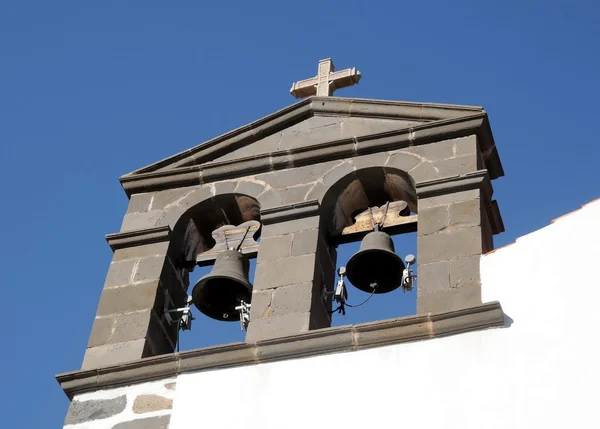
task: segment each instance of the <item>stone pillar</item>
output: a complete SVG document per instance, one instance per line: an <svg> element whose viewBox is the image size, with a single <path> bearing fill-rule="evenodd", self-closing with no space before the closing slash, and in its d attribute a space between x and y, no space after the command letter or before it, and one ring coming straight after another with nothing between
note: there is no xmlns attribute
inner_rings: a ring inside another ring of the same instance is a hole
<svg viewBox="0 0 600 429"><path fill-rule="evenodd" d="M103 289L89 341L81 369L91 369L131 361L150 356L173 352L175 346L176 326L169 326L163 316L165 305L171 306L180 305L185 302L187 286L187 273L176 267L182 253L179 243L173 243L173 239L169 226L107 235L107 240L113 250L114 254Z"/></svg>
<svg viewBox="0 0 600 429"><path fill-rule="evenodd" d="M326 240L319 230L318 202L314 201L269 209L261 212L261 221L263 225L256 269L252 299L251 318L245 342L253 342L296 334L330 326L331 317L328 311L331 307L331 298L323 299L325 284L329 287L333 284L335 273L335 254L330 251Z"/></svg>
<svg viewBox="0 0 600 429"><path fill-rule="evenodd" d="M493 230L503 230L499 216L492 216L497 206L491 202L492 189L486 170L473 173L421 183L417 186L418 198L418 286L417 313L442 312L455 310L481 304L481 283L479 267L481 255L493 248ZM491 220L488 212L492 213Z"/></svg>

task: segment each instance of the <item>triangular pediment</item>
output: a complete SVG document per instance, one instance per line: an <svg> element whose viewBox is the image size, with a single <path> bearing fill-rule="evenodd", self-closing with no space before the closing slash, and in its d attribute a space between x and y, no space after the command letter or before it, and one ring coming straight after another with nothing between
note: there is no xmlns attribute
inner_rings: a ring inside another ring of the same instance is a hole
<svg viewBox="0 0 600 429"><path fill-rule="evenodd" d="M487 124L487 115L481 107L423 103L417 103L364 99L357 99L334 97L311 97L244 126L212 139L187 150L137 170L122 177L121 181L128 194L136 192L145 187L133 186L133 182L138 182L143 177L162 177L189 172L216 163L231 163L242 159L262 157L289 152L297 152L315 146L325 147L330 143L334 146L337 142L353 139L357 140L385 134L407 134L421 128L432 129L439 125L448 128L448 124L479 118L481 123ZM489 139L493 147L493 139L489 131Z"/></svg>

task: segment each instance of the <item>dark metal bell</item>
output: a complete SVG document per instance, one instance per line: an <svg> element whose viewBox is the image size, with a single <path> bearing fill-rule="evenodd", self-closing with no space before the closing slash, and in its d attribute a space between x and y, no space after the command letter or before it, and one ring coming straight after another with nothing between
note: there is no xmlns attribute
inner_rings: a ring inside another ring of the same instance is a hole
<svg viewBox="0 0 600 429"><path fill-rule="evenodd" d="M200 311L209 317L223 321L239 321L240 317L235 307L240 305L241 301L251 303L252 286L248 279L249 263L248 258L240 252L233 250L227 250L217 255L213 270L198 281L194 287L192 293L193 302Z"/></svg>
<svg viewBox="0 0 600 429"><path fill-rule="evenodd" d="M384 232L378 231L372 231L363 238L359 251L352 256L346 267L348 280L357 288L366 292L383 293L392 291L400 286L402 282L402 275L405 268L404 262L395 252L394 245L390 236ZM377 285L374 289L373 285Z"/></svg>

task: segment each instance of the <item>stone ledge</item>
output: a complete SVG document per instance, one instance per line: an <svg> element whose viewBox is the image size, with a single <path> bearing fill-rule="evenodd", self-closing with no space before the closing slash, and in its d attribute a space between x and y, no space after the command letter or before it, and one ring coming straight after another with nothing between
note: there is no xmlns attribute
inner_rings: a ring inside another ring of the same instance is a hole
<svg viewBox="0 0 600 429"><path fill-rule="evenodd" d="M277 223L285 221L294 220L306 217L319 215L319 203L316 199L304 202L286 205L283 205L271 208L261 210L261 222L265 225Z"/></svg>
<svg viewBox="0 0 600 429"><path fill-rule="evenodd" d="M147 358L132 362L91 370L77 371L56 375L57 380L68 397L72 399L76 394L174 376L183 373L270 362L274 361L341 352L345 352L406 342L429 339L500 326L504 326L504 315L499 302L492 302L473 307L445 313L410 316L355 325L321 329L287 337L253 343L236 343Z"/></svg>
<svg viewBox="0 0 600 429"><path fill-rule="evenodd" d="M108 234L105 236L106 240L113 251L120 249L165 241L169 241L171 232L170 226L165 226L163 227L151 228L147 229Z"/></svg>

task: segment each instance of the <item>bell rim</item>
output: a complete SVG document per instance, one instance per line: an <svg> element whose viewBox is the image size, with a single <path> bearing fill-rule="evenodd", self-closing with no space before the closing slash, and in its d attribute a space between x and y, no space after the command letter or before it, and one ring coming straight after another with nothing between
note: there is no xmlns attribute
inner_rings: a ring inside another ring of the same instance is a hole
<svg viewBox="0 0 600 429"><path fill-rule="evenodd" d="M222 321L227 322L239 322L240 318L239 313L234 314L234 315L227 318L223 318L222 316L214 316L204 311L203 310L204 306L199 305L195 297L197 288L200 284L205 284L207 280L214 279L232 279L238 281L241 279L235 277L229 276L222 274L211 275L209 273L199 279L194 286L191 294L192 298L192 302L197 309L206 316L214 320ZM247 279L242 279L244 282L244 286L247 286L249 293L249 302L251 301L252 295L253 285Z"/></svg>
<svg viewBox="0 0 600 429"><path fill-rule="evenodd" d="M369 249L362 250L354 254L348 261L346 265L346 276L350 282L355 288L364 292L376 294L383 294L391 292L397 289L401 286L401 283L394 287L390 289L386 289L382 288L373 290L369 290L365 288L362 288L353 283L351 279L353 270L352 265L352 261L356 258L368 253L379 253L383 252L394 257L399 262L403 269L406 267L401 257L396 253L386 249L376 249L373 248Z"/></svg>

